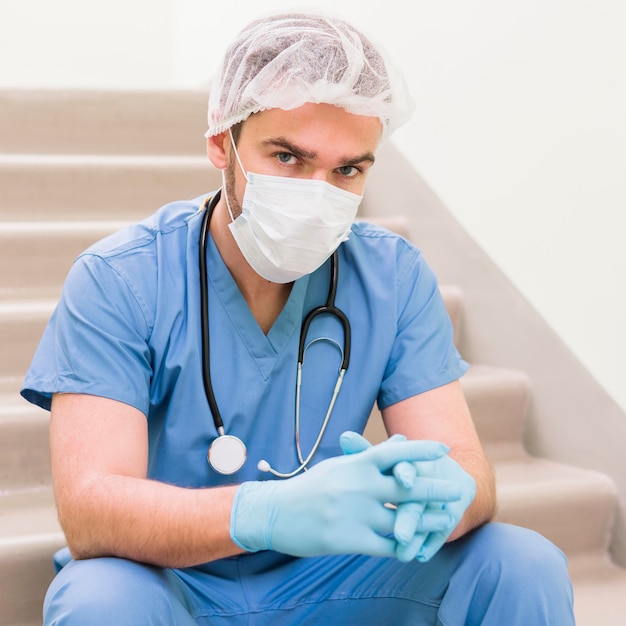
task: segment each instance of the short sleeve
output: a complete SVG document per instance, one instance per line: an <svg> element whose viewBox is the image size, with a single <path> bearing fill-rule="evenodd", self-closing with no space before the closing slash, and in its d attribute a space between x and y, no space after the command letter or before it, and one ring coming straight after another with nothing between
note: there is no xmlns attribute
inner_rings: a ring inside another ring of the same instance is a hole
<svg viewBox="0 0 626 626"><path fill-rule="evenodd" d="M396 291L396 303L398 316L396 334L378 397L378 404L381 409L412 396L446 384L460 378L468 368L468 364L462 359L453 342L453 328L434 274L419 251L408 244L398 254L398 267Z"/></svg>
<svg viewBox="0 0 626 626"><path fill-rule="evenodd" d="M147 414L149 403L149 386L152 372L149 345L150 324L147 313L149 309L138 291L104 258L89 253L80 257L73 266L67 278L61 298L47 326L26 376L21 392L24 398L46 409L50 408L52 393L77 393L101 396L129 404Z"/></svg>

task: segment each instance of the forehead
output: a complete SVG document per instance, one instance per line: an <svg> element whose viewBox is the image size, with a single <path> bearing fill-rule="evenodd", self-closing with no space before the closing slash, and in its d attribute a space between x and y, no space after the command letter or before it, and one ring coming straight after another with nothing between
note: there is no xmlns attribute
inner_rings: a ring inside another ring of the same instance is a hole
<svg viewBox="0 0 626 626"><path fill-rule="evenodd" d="M352 114L340 107L327 104L306 104L293 110L269 109L250 116L242 125L240 140L261 145L277 137L285 139L304 150L313 153L335 152L344 156L352 154L357 155L369 152L374 153L382 136L382 125L379 118Z"/></svg>

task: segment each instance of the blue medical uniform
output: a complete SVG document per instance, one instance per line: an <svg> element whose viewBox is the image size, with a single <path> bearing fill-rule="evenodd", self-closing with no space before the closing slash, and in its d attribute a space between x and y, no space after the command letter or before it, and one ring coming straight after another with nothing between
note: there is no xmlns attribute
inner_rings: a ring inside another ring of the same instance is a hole
<svg viewBox="0 0 626 626"><path fill-rule="evenodd" d="M169 204L147 220L104 239L81 255L70 271L60 301L46 329L21 390L26 399L49 409L52 393L67 392L101 396L129 404L147 415L149 436L149 478L185 487L203 487L272 478L257 469L258 460L267 459L276 470L288 472L299 465L294 440L295 380L300 327L305 314L326 301L329 284L329 262L310 275L295 282L286 305L266 336L259 327L211 238L207 253L212 382L227 433L241 438L249 448L247 462L235 475L223 476L211 469L206 460L207 449L217 434L202 385L198 255L203 198ZM92 609L88 621L61 621L59 616L93 598L89 584L113 604L123 606L122 615L106 623L151 624L222 624L305 624L330 619L331 623L396 624L456 624L464 621L441 621L451 577L461 576L466 599L477 596L466 584L470 569L476 575L475 543L499 544L493 538L517 532L519 544L536 543L543 558L563 574L564 559L551 544L520 529L491 524L446 548L430 564L401 564L392 559L349 557L299 559L270 552L234 557L182 570L158 570L118 559L73 562L62 570L50 589L46 603L46 623L101 624ZM350 365L323 440L312 462L340 454L339 435L346 430L363 431L374 402L381 408L460 378L467 367L452 343L452 329L435 278L419 251L405 240L377 226L358 222L339 250L339 280L336 302L352 323L352 348ZM307 334L301 398L301 442L305 457L317 436L337 377L344 341L341 326L334 316L316 318ZM163 611L155 609L156 588L163 591ZM477 610L486 611L495 594L490 591ZM162 617L147 617L146 602ZM362 618L355 618L358 603L363 606ZM571 624L565 617L560 621L531 623ZM137 622L133 610L145 620Z"/></svg>

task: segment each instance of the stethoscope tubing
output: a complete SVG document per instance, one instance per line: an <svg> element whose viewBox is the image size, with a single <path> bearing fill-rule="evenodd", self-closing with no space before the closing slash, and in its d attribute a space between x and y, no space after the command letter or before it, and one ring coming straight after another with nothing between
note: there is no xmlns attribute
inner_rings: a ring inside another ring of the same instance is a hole
<svg viewBox="0 0 626 626"><path fill-rule="evenodd" d="M330 257L330 273L329 290L325 304L314 308L306 316L302 324L299 340L296 392L295 425L296 448L300 466L290 473L277 472L264 460L258 466L280 478L289 478L306 469L320 445L349 365L351 348L351 330L349 320L342 310L337 307L335 303L338 281L338 254L336 249ZM336 316L342 326L344 346L343 350L338 346L343 357L334 390L321 427L311 451L305 459L302 453L300 441L300 394L303 363L307 346L306 339L310 325L315 318L324 314ZM245 458L245 444L233 436L225 435L224 424L215 396L211 379L210 356L210 336L209 327L207 254L209 235L209 227L212 214L221 196L220 190L205 203L199 242L200 301L202 358L202 376L205 393L219 439L223 437L240 442L243 449L243 459L233 472L240 468ZM215 468L218 472L227 473L231 472ZM209 461L211 464L211 452L209 452Z"/></svg>
<svg viewBox="0 0 626 626"><path fill-rule="evenodd" d="M203 384L206 396L216 429L219 435L224 435L224 424L216 401L212 384L210 369L210 340L208 306L208 295L207 250L209 235L209 226L213 211L222 194L219 190L206 205L201 227L199 252L200 290L201 326L202 360L202 366Z"/></svg>

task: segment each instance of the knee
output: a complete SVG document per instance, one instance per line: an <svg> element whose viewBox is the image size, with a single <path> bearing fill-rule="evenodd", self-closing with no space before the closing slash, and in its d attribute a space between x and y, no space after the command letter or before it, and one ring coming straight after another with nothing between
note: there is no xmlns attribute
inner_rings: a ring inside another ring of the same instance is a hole
<svg viewBox="0 0 626 626"><path fill-rule="evenodd" d="M467 617L465 624L509 624L513 626L532 624L574 624L572 588L568 573L565 555L555 545L534 531L507 524L491 523L460 539L458 549L462 555L460 565L451 579L449 590L451 601L442 603L442 614L449 610L454 616L461 608Z"/></svg>
<svg viewBox="0 0 626 626"><path fill-rule="evenodd" d="M534 531L513 525L498 523L491 523L476 532L471 558L480 560L479 567L483 581L500 587L511 587L517 590L546 589L562 589L567 595L571 588L567 567L567 559L561 550L546 538Z"/></svg>
<svg viewBox="0 0 626 626"><path fill-rule="evenodd" d="M167 623L167 615L171 613L172 592L167 574L164 570L117 558L97 558L80 561L73 561L64 567L51 584L44 602L44 624L54 626L79 624L92 626L149 624ZM151 614L159 617L155 619L149 618Z"/></svg>

